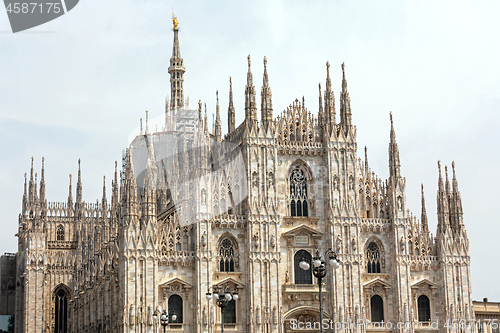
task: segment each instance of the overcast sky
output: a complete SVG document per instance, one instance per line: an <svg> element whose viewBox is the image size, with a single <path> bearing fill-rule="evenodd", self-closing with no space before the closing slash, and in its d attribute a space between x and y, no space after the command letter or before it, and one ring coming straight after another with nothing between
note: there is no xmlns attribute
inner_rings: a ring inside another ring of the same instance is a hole
<svg viewBox="0 0 500 333"><path fill-rule="evenodd" d="M237 124L243 121L247 55L251 55L256 90L260 93L263 69L262 58L267 56L275 117L294 100L304 95L307 108L315 114L318 109L318 82L325 86L325 61L330 61L335 96L338 102L341 85L341 63L345 62L354 123L357 127L359 157L363 156L363 146L368 146L369 165L382 179L388 176L389 111L393 112L403 174L407 180L407 205L420 217L420 184L424 183L431 231L435 235L436 223L437 159L448 165L454 160L463 203L465 225L470 239L473 298L500 301L498 256L500 225L497 217L500 159L495 149L499 142L500 68L499 61L500 2L496 1L335 1L177 1L85 0L63 17L23 33L11 34L6 13L0 9L0 148L3 156L0 160L0 253L17 251L15 234L22 201L24 173L29 171L31 155L40 174L41 158L45 155L47 196L49 201L67 201L69 173L77 174L77 159L82 158L83 198L90 203L102 197L102 177L106 174L109 188L114 166L147 109L152 117L163 115L165 98L169 92L168 68L173 39L171 12L173 7L180 23L181 52L186 66L185 91L195 108L199 99L206 102L210 113L215 110L215 91L219 90L224 133L227 127L228 80L232 76Z"/></svg>

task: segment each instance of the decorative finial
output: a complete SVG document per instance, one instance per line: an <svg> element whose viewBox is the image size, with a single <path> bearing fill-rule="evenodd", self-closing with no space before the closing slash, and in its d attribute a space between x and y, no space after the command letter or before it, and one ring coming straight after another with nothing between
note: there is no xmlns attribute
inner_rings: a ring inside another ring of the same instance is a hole
<svg viewBox="0 0 500 333"><path fill-rule="evenodd" d="M326 63L327 71L329 71L330 65L328 60Z"/></svg>
<svg viewBox="0 0 500 333"><path fill-rule="evenodd" d="M341 66L344 77L345 75L345 66L344 61Z"/></svg>
<svg viewBox="0 0 500 333"><path fill-rule="evenodd" d="M231 88L232 86L232 80L231 75L229 79L230 83Z"/></svg>
<svg viewBox="0 0 500 333"><path fill-rule="evenodd" d="M265 70L267 66L267 59L265 55L263 60L264 66Z"/></svg>
<svg viewBox="0 0 500 333"><path fill-rule="evenodd" d="M216 90L216 95L217 103L219 99L218 94L218 90Z"/></svg>
<svg viewBox="0 0 500 333"><path fill-rule="evenodd" d="M173 12L172 11L173 22L174 28L172 29L177 30L178 30L179 23L176 16L175 16Z"/></svg>
<svg viewBox="0 0 500 333"><path fill-rule="evenodd" d="M248 60L248 65L250 71L251 63L250 56L249 54L247 58Z"/></svg>
<svg viewBox="0 0 500 333"><path fill-rule="evenodd" d="M391 127L393 125L393 121L392 112L390 112L390 117Z"/></svg>
<svg viewBox="0 0 500 333"><path fill-rule="evenodd" d="M452 167L454 178L455 176L455 163L456 162L452 161Z"/></svg>
<svg viewBox="0 0 500 333"><path fill-rule="evenodd" d="M441 162L442 161L438 160L438 166L439 172L441 175Z"/></svg>
<svg viewBox="0 0 500 333"><path fill-rule="evenodd" d="M319 83L318 87L319 85L319 91L321 96L321 83Z"/></svg>

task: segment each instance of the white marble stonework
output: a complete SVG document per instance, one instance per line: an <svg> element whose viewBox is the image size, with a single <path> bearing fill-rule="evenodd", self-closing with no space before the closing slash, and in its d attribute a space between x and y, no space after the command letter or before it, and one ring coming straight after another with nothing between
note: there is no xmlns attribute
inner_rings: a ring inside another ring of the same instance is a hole
<svg viewBox="0 0 500 333"><path fill-rule="evenodd" d="M204 142L232 143L242 149L247 196L233 207L227 175L214 176L209 173L191 190L192 182L186 182L192 205L173 202L172 193L186 189L160 187L158 179L147 168L144 182L138 183L128 152L122 172L115 171L109 204L104 186L102 200L88 204L82 200L81 172L79 167L74 200L70 183L67 203L48 202L45 196L44 169L38 181L32 169L26 180L22 211L19 218L19 251L17 255L16 332L100 332L158 332L163 330L152 318L155 309L177 309L183 321L169 325L169 332L220 332L221 311L204 295L216 285L226 285L240 294L233 310L228 310L226 332L293 332L291 322L319 322L319 295L317 281L295 267L295 253L335 250L342 265L336 270L330 268L323 286L324 318L340 323L362 319L368 322L426 322L406 332L434 330L430 323L439 321L439 332L451 331L443 326L447 319L473 319L472 309L469 244L463 220L461 201L455 170L438 170L438 226L434 237L429 231L422 187L422 209L419 220L406 208L406 181L402 175L392 115L389 150L389 178L383 181L371 171L365 149L363 159L358 158L356 129L351 120L350 97L343 63L342 91L334 96L327 62L326 85L319 88L320 109L311 113L301 100L296 100L277 116L273 116L272 97L266 61L258 116L258 102L249 59L244 106L234 107L231 84L228 112L228 134L222 135L218 103L213 130L209 126L200 101L198 111ZM166 108L165 127L158 132L176 134L180 129L172 126L181 108L188 108L183 89L185 69L179 46L179 31L175 25L173 51L169 69L171 92ZM188 156L176 155L171 172L179 179L189 180L210 153L209 148ZM199 212L202 220L198 223L180 225L178 213ZM395 327L387 330L358 326L353 329L337 329L348 333L371 331L404 331ZM234 110L245 111L245 121L236 127ZM138 137L151 136L146 121L146 130Z"/></svg>

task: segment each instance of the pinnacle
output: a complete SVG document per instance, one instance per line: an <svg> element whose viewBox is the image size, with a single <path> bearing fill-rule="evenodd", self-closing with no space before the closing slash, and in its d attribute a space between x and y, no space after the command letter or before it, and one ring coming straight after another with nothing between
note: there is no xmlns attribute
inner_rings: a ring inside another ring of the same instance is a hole
<svg viewBox="0 0 500 333"><path fill-rule="evenodd" d="M34 159L35 158L31 157L31 168L30 177L30 181L33 181L33 167Z"/></svg>
<svg viewBox="0 0 500 333"><path fill-rule="evenodd" d="M78 181L80 184L81 180L81 161L79 157L78 162Z"/></svg>

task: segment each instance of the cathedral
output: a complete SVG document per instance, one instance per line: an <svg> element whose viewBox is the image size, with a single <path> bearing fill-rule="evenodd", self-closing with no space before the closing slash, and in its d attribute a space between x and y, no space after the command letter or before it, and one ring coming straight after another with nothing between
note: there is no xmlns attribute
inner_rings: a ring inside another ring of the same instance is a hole
<svg viewBox="0 0 500 333"><path fill-rule="evenodd" d="M429 230L423 188L420 218L406 209L406 181L402 174L394 121L391 113L388 154L389 177L384 181L371 171L365 147L363 158L359 158L344 64L342 68L342 89L335 99L327 62L324 90L319 86L319 111L313 113L307 109L304 100L296 99L277 116L273 115L272 92L265 58L259 113L250 56L245 89L244 121L236 126L231 82L229 87L228 134L222 134L218 97L212 129L208 127L207 112L199 101L197 109L190 111L184 96L184 75L186 71L180 49L178 22L174 17L173 50L169 68L171 91L165 107L164 125L152 132L146 115L145 127L126 150L119 168L116 162L111 189L103 188L102 198L93 204L83 201L80 160L76 179L70 179L67 202L49 202L45 196L44 160L38 177L31 161L31 170L25 178L21 212L19 218L15 287L15 332L37 333L96 332L194 332L319 332L319 323L328 332L451 332L450 320L474 320L471 290L469 243L464 225L461 198L453 162L450 171L438 161L437 230L433 236ZM321 289L313 272L318 253L326 262L331 254L335 255L339 265L327 266ZM227 302L223 312L212 296L221 287L237 296ZM169 323L161 322L158 317L166 309L170 315ZM462 327L460 332L474 332L474 327Z"/></svg>

